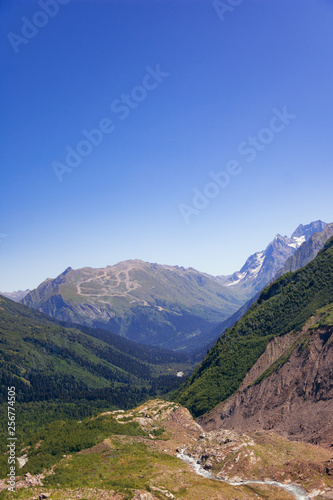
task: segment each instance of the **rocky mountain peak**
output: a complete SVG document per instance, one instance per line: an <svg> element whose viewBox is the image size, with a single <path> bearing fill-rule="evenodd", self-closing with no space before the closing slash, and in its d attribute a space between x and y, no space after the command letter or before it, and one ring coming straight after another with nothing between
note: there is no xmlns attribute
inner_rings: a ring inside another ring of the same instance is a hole
<svg viewBox="0 0 333 500"><path fill-rule="evenodd" d="M328 224L320 220L311 223L307 225L300 224L291 236L291 238L298 238L302 236L306 236L306 240L310 238L315 232L321 232L327 225Z"/></svg>
<svg viewBox="0 0 333 500"><path fill-rule="evenodd" d="M313 234L324 230L327 225L325 222L319 220L306 225L300 224L290 237L282 235L278 233L273 240L268 245L264 251L257 252L249 257L241 269L241 270L228 276L224 276L220 277L228 287L235 287L242 291L247 290L250 297L265 287L276 275L286 262L297 250L304 243L308 241Z"/></svg>

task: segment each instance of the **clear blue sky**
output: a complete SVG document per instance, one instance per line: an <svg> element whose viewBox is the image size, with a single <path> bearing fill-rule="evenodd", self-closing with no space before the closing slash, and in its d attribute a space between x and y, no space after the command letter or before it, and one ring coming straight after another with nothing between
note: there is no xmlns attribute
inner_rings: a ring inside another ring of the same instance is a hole
<svg viewBox="0 0 333 500"><path fill-rule="evenodd" d="M164 264L190 266L212 274L227 274L239 269L250 254L263 249L276 233L290 235L297 225L319 219L332 222L333 140L333 3L328 0L246 0L224 14L209 0L102 0L62 1L3 0L0 5L1 89L0 290L9 291L35 287L47 277L55 277L67 267L101 267L132 258ZM84 154L76 168L66 160L67 146ZM209 172L227 172L229 177L223 188L214 184ZM192 203L196 190L205 191L216 196ZM81 132L104 128L88 140ZM284 110L294 118L272 119ZM179 208L186 206L187 224ZM64 165L66 172L59 173L59 164Z"/></svg>

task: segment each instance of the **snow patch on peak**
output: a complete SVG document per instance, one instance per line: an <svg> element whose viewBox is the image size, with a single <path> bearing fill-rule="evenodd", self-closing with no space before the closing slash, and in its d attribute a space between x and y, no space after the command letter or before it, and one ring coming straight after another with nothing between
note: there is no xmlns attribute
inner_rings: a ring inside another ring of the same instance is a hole
<svg viewBox="0 0 333 500"><path fill-rule="evenodd" d="M263 251L255 254L256 258L256 263L255 261L256 267L250 269L249 272L251 278L256 278L260 271L264 262L265 256Z"/></svg>
<svg viewBox="0 0 333 500"><path fill-rule="evenodd" d="M241 282L245 282L249 279L256 278L260 271L263 265L265 258L265 251L260 251L262 252L258 252L249 258L250 263L242 268L243 272L237 272L232 275L232 281L225 286L232 286L236 285Z"/></svg>
<svg viewBox="0 0 333 500"><path fill-rule="evenodd" d="M246 274L246 272L241 273L237 272L235 275L237 279L236 280L231 282L225 285L229 287L237 284L245 278Z"/></svg>
<svg viewBox="0 0 333 500"><path fill-rule="evenodd" d="M302 243L303 244L306 240L306 236L304 235L300 237L295 237L293 238L300 247Z"/></svg>
<svg viewBox="0 0 333 500"><path fill-rule="evenodd" d="M306 241L306 236L304 235L300 237L294 237L290 240L293 242L289 243L288 242L288 246L292 248L297 249Z"/></svg>

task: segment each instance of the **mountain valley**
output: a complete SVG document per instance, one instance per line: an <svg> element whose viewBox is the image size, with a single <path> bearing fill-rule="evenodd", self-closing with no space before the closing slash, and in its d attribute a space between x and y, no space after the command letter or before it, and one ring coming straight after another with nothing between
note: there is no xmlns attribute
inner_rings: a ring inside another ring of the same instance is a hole
<svg viewBox="0 0 333 500"><path fill-rule="evenodd" d="M76 270L69 268L55 279L47 279L36 289L29 292L20 302L59 320L107 330L137 342L182 351L193 351L202 349L217 339L216 328L221 332L220 324L224 322L229 326L229 318L241 308L267 285L284 265L288 259L316 233L324 230L328 225L320 220L304 226L300 224L291 237L277 235L264 251L251 255L239 272L229 276L214 276L189 268L153 264L137 260L125 261L102 269L84 268ZM328 239L332 226L330 225L320 241Z"/></svg>
<svg viewBox="0 0 333 500"><path fill-rule="evenodd" d="M67 270L55 280L47 280L22 300L39 300L40 309L46 304L54 311L50 316L0 295L1 408L6 411L6 387L15 386L20 398L17 405L17 499L28 500L46 498L61 500L164 500L250 500L333 499L333 370L333 224L326 225L321 232L313 232L318 223L295 230L293 252L286 260L285 238L275 238L262 262L285 262L277 277L209 333L218 339L195 368L200 357L134 342L103 327L110 319L105 310L95 328L79 323L90 307L92 319L100 317L92 299L109 297L122 303L136 299L147 310L163 308L161 300L171 300L175 289L179 286L177 298L185 309L195 311L195 303L223 300L228 306L239 297L241 288L255 290L258 275L248 274L248 284L222 286L233 294L219 296L220 279L193 270L133 261L102 269ZM7 420L4 410L0 419L1 443L0 470L2 479L6 477L8 467L5 440ZM0 500L12 498L4 479L0 480ZM63 310L61 320L55 318L58 310ZM298 237L304 240L301 246L296 245ZM169 310L175 312L175 301ZM86 303L82 309L81 296Z"/></svg>
<svg viewBox="0 0 333 500"><path fill-rule="evenodd" d="M108 406L128 408L145 400L150 396L168 392L181 383L181 377L177 376L181 371L186 375L194 369L191 360L185 355L151 346L144 346L107 332L74 325L69 326L23 305L0 296L0 354L1 368L0 381L1 387L0 402L5 404L7 387L15 386L20 395L20 402L55 401L102 401Z"/></svg>
<svg viewBox="0 0 333 500"><path fill-rule="evenodd" d="M333 99L332 94L333 0L0 0L1 57L3 64L1 120L0 271L0 500L333 500L333 274L332 159Z"/></svg>
<svg viewBox="0 0 333 500"><path fill-rule="evenodd" d="M83 324L96 328L103 328L138 342L180 350L199 347L209 341L209 332L221 321L241 306L242 298L237 291L229 290L220 284L217 278L194 270L148 263L138 260L122 262L116 265L100 269L85 268L77 270L69 268L54 280L47 280L23 298L22 303L63 321Z"/></svg>

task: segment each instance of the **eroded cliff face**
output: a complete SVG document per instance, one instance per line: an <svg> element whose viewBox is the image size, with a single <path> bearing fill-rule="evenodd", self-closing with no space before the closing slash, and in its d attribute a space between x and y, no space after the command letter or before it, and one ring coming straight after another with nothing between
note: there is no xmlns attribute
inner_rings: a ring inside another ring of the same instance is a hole
<svg viewBox="0 0 333 500"><path fill-rule="evenodd" d="M312 318L300 334L296 336L291 333L272 340L263 354L248 373L240 388L233 396L210 412L197 420L205 430L226 429L248 433L266 430L272 430L292 440L300 440L329 447L333 445L333 326L312 328L317 318ZM266 370L271 368L272 374L267 374Z"/></svg>

